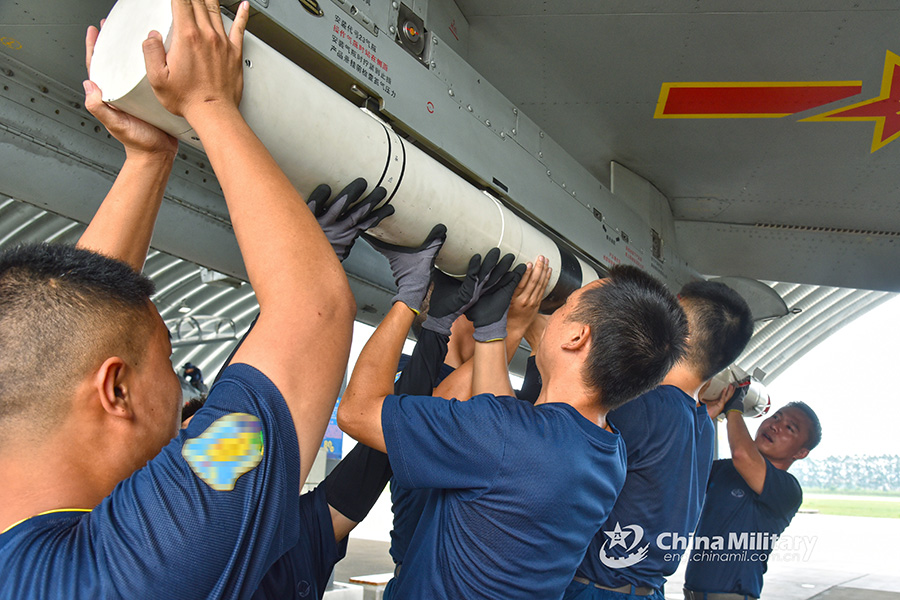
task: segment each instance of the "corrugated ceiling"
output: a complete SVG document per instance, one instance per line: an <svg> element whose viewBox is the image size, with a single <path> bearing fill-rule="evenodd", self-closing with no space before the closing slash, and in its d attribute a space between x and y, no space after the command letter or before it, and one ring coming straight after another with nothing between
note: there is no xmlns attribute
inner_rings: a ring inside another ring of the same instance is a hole
<svg viewBox="0 0 900 600"><path fill-rule="evenodd" d="M207 383L211 381L232 349L236 340L245 333L257 311L258 305L250 285L206 284L201 279L201 268L197 265L151 249L143 271L156 283L157 291L153 299L173 335L173 363L178 368L188 361L201 368ZM800 311L781 318L758 323L752 340L737 362L747 372L759 367L767 373L766 382L770 382L788 369L791 364L831 334L854 319L893 297L890 293L774 282L766 282L784 299L788 307ZM75 243L85 229L84 225L13 199L0 200L0 248L27 242Z"/></svg>

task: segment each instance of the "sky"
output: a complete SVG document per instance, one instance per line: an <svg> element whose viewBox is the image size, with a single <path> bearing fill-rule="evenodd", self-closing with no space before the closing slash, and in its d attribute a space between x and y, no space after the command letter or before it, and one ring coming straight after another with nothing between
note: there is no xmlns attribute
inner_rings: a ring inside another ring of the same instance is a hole
<svg viewBox="0 0 900 600"><path fill-rule="evenodd" d="M900 381L893 383L893 375L900 375L900 297L896 297L846 325L798 360L781 375L767 386L773 404L769 415L789 402L800 400L810 405L820 418L823 430L822 442L809 457L818 458L835 455L862 455L900 454ZM351 369L373 328L356 322L350 360ZM752 434L764 418L746 420ZM354 443L345 436L345 454ZM404 352L411 352L412 343L408 340Z"/></svg>
<svg viewBox="0 0 900 600"><path fill-rule="evenodd" d="M810 405L820 418L823 430L822 441L809 458L822 458L833 455L853 455L900 454L900 439L897 429L900 424L900 383L893 382L893 376L900 374L900 297L895 297L848 324L812 349L767 386L772 402L772 412L791 401L800 400ZM747 421L752 433L763 419L752 419Z"/></svg>

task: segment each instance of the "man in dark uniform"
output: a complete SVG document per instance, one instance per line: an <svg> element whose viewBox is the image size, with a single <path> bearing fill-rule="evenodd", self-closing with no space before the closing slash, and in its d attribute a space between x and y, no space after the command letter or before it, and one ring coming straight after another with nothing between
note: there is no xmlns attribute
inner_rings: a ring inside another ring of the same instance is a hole
<svg viewBox="0 0 900 600"><path fill-rule="evenodd" d="M343 430L372 447L387 450L395 475L407 487L433 489L399 574L393 598L560 598L593 534L604 521L624 481L625 450L617 431L606 424L605 413L657 384L681 355L688 324L676 300L658 281L634 268L614 268L607 280L595 281L574 292L549 320L536 360L545 381L536 406L511 398L506 356L506 315L512 290L497 259L499 251L490 251L483 261L476 257L463 284L452 295L432 296L430 313L436 316L435 302L445 301L447 316L463 310L474 321L476 345L471 398L464 401L392 395L393 372L406 333L424 294L405 293L402 279L394 305L361 354L337 415ZM428 282L430 265L422 258L423 270L400 262L416 256L397 251L395 274L416 272L415 279ZM484 282L495 280L494 265L500 278L495 288ZM422 251L433 247L425 240ZM410 285L412 291L428 285Z"/></svg>
<svg viewBox="0 0 900 600"><path fill-rule="evenodd" d="M229 34L225 32L216 1L173 2L174 24L169 52L155 31L143 44L150 82L164 107L186 118L203 142L223 190L243 259L261 307L260 320L187 428L179 431L182 394L169 358L171 350L165 325L149 299L153 285L139 274L178 144L173 138L101 103L98 87L86 81L86 104L126 146L126 162L109 194L76 248L46 245L16 248L0 256L0 382L0 481L0 598L245 598L256 592L273 563L313 532L301 514L300 487L312 465L339 390L349 351L355 306L343 269L310 211L240 115L243 30L249 15L249 3L242 3ZM203 561L183 560L202 548ZM96 29L88 34L89 56Z"/></svg>
<svg viewBox="0 0 900 600"><path fill-rule="evenodd" d="M735 360L750 339L753 331L752 315L745 301L733 290L721 283L698 281L686 285L677 296L688 318L690 332L687 353L666 376L661 385L611 413L608 418L620 431L628 450L627 471L624 487L607 521L594 538L565 597L569 599L624 599L633 594L662 600L665 580L678 566L680 558L658 546L657 537L666 531L686 537L694 528L699 516L714 450L714 427L705 407L698 404L698 392L714 375Z"/></svg>
<svg viewBox="0 0 900 600"><path fill-rule="evenodd" d="M442 402L444 397L471 397L472 355L474 351L473 325L464 314L455 320L448 333L437 327L422 327L412 357L407 361L401 360L402 370L393 393L423 396L442 396L436 400ZM537 315L539 306L551 272L545 257L538 257L534 264L526 264L526 271L514 293L508 317L507 351L513 353L523 335ZM391 485L392 511L394 515L390 552L395 564L395 575L400 573L409 546L432 491L428 489L407 488L392 478ZM457 379L458 383L449 386L450 395L443 394L436 388L447 378ZM392 598L396 577L388 583L384 593L385 600ZM532 379L537 369L533 368L531 372ZM435 273L437 278L446 276ZM439 294L442 287L438 285Z"/></svg>
<svg viewBox="0 0 900 600"><path fill-rule="evenodd" d="M736 397L710 407L711 414L716 410L726 413L727 431L732 458L715 461L710 475L705 503L694 538L694 544L686 571L684 592L686 600L752 600L760 597L768 558L775 540L789 524L802 502L802 493L798 480L786 471L795 461L805 458L821 439L821 427L817 416L809 406L801 402L790 403L765 420L758 429L755 440L751 437L744 421L740 400Z"/></svg>

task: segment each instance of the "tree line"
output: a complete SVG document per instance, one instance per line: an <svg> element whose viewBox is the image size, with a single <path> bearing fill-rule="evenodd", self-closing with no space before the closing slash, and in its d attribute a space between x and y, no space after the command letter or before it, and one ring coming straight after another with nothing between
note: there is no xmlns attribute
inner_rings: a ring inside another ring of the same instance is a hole
<svg viewBox="0 0 900 600"><path fill-rule="evenodd" d="M796 476L803 488L815 488L832 491L863 491L900 492L900 455L846 455L820 458L809 458L795 462L790 472Z"/></svg>

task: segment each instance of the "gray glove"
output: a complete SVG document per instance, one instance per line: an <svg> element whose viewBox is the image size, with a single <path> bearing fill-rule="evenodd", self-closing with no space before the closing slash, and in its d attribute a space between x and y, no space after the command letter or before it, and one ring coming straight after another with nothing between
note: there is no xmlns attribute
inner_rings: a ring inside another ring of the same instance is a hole
<svg viewBox="0 0 900 600"><path fill-rule="evenodd" d="M398 293L392 298L392 303L401 302L418 314L428 289L436 256L445 241L447 229L443 224L438 224L431 231L421 245L415 248L410 248L389 244L367 235L363 236L369 244L388 259L398 288Z"/></svg>
<svg viewBox="0 0 900 600"><path fill-rule="evenodd" d="M450 335L450 329L454 321L476 302L483 292L493 287L507 272L514 258L510 253L498 262L500 251L497 247L487 253L483 261L478 253L470 259L465 279L461 282L440 272L436 271L428 316L422 327L444 335Z"/></svg>
<svg viewBox="0 0 900 600"><path fill-rule="evenodd" d="M347 258L354 242L363 231L377 225L380 221L394 213L394 207L388 204L376 209L377 204L383 200L386 195L386 190L379 186L361 201L354 205L368 186L364 178L358 178L343 189L332 204L327 204L331 191L330 187L324 184L317 187L308 197L308 205L341 262Z"/></svg>
<svg viewBox="0 0 900 600"><path fill-rule="evenodd" d="M520 264L511 271L504 274L495 287L483 293L476 303L469 308L465 314L474 324L474 339L479 342L485 342L503 339L506 337L507 316L512 296L518 284L526 270L526 264Z"/></svg>
<svg viewBox="0 0 900 600"><path fill-rule="evenodd" d="M743 414L744 406L743 402L749 390L749 379L736 383L734 392L729 400L725 402L722 411L723 416L731 410L740 410Z"/></svg>

